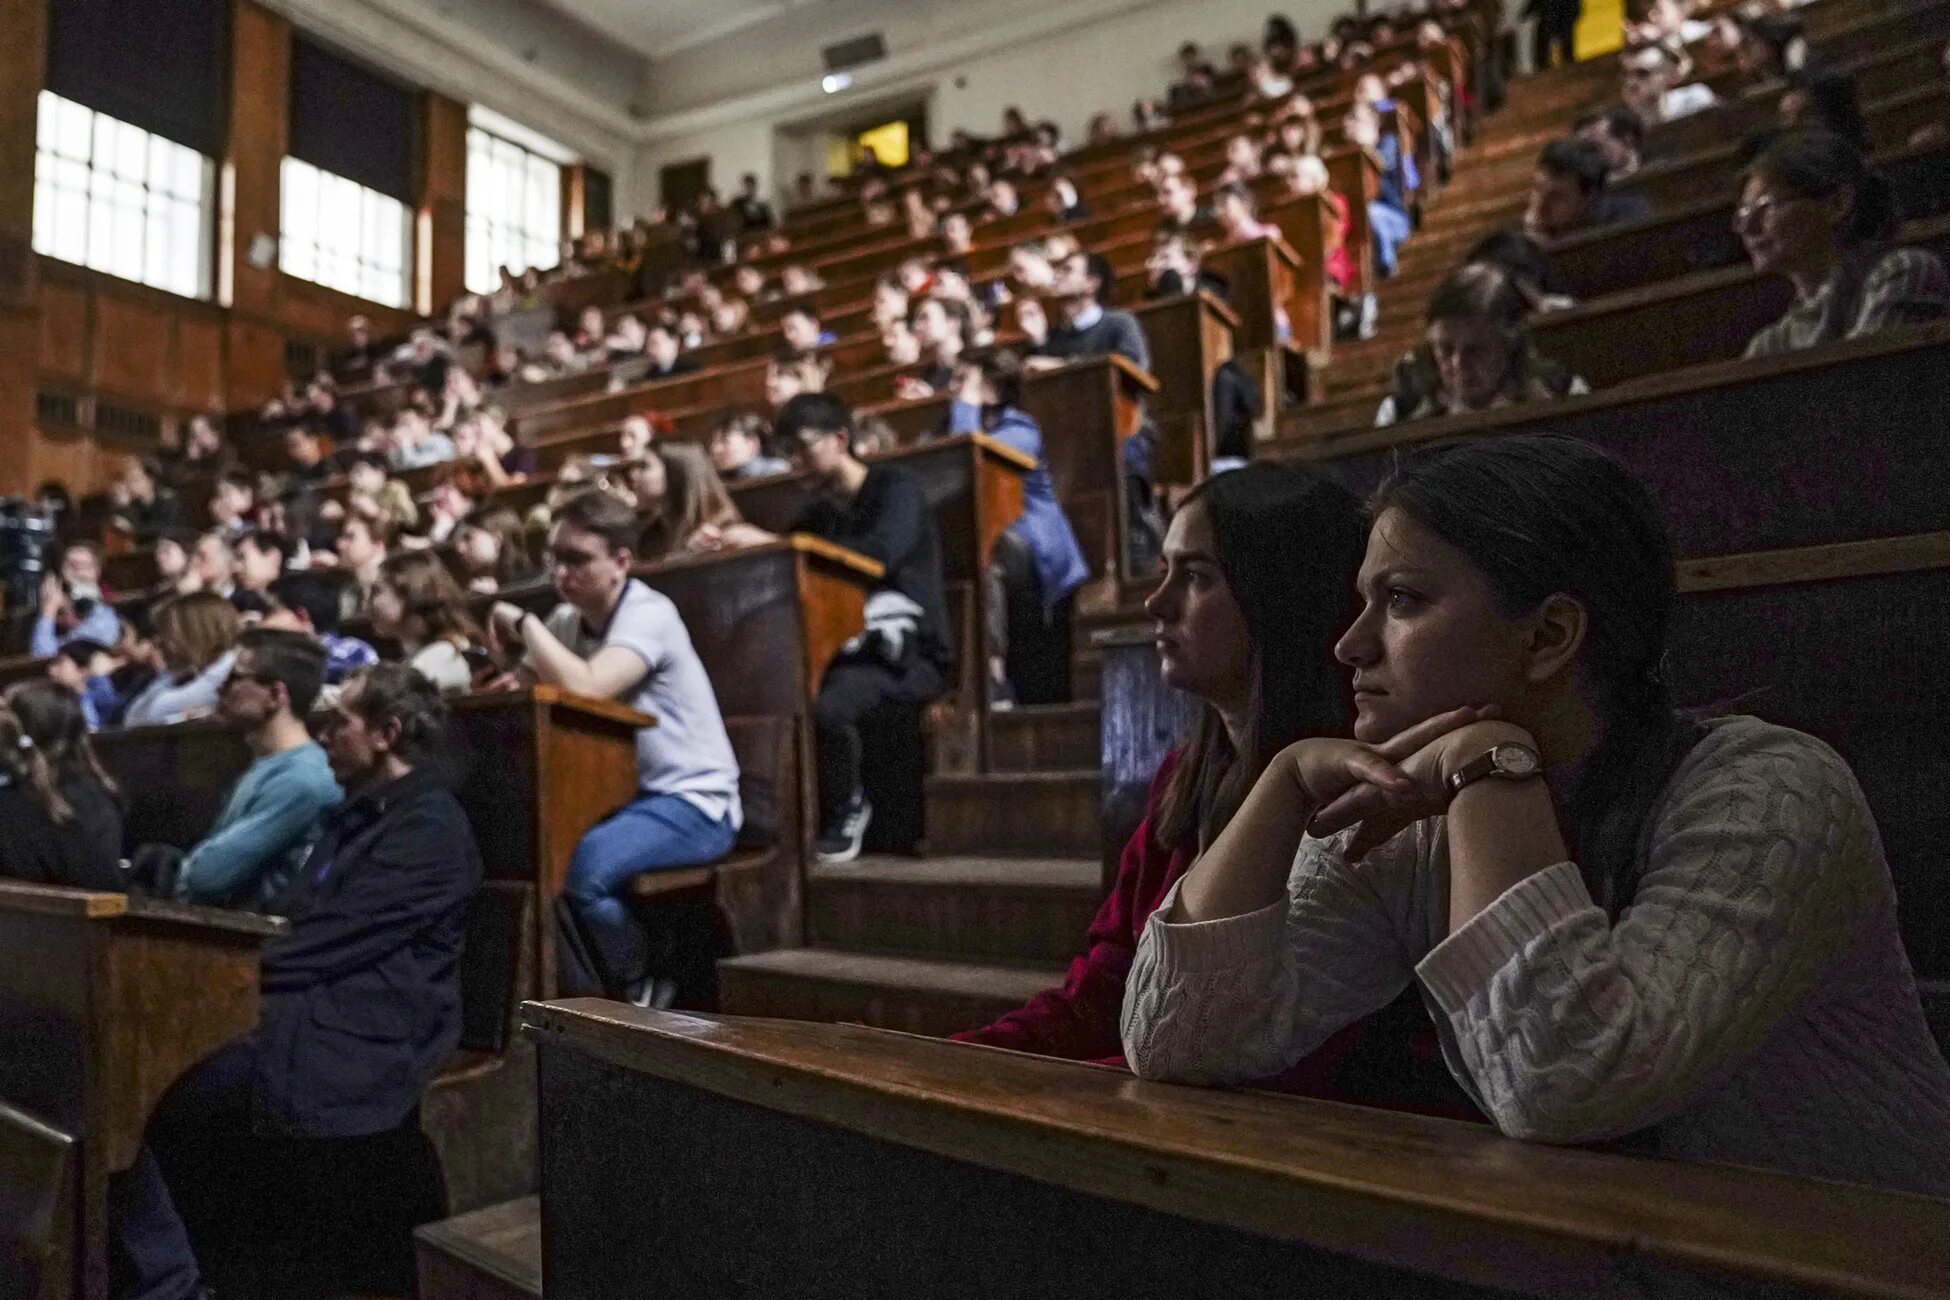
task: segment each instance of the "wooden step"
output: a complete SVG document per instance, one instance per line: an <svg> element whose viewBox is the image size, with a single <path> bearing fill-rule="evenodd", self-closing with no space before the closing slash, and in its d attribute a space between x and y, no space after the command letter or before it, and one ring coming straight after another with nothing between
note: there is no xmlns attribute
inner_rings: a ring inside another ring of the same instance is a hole
<svg viewBox="0 0 1950 1300"><path fill-rule="evenodd" d="M976 857L914 858L866 857L848 865L812 867L807 880L807 927L810 943L830 949L1000 964L1059 966L1080 950L1084 933L1100 901L1101 867L1097 860Z"/></svg>
<svg viewBox="0 0 1950 1300"><path fill-rule="evenodd" d="M1023 706L1004 711L992 711L988 716L989 770L993 772L1019 772L1061 770L1080 770L1097 766L1100 752L1101 707L1094 699L1059 705Z"/></svg>
<svg viewBox="0 0 1950 1300"><path fill-rule="evenodd" d="M843 1021L936 1036L982 1025L1062 980L1061 967L1042 969L925 960L801 947L727 959L719 963L722 1009L729 1014L821 1021Z"/></svg>
<svg viewBox="0 0 1950 1300"><path fill-rule="evenodd" d="M538 1196L531 1195L426 1225L415 1231L420 1300L539 1300L542 1294L541 1222Z"/></svg>
<svg viewBox="0 0 1950 1300"><path fill-rule="evenodd" d="M927 779L926 840L929 852L935 855L972 854L1096 857L1102 850L1098 810L1100 783L1097 769L1071 771L933 776Z"/></svg>

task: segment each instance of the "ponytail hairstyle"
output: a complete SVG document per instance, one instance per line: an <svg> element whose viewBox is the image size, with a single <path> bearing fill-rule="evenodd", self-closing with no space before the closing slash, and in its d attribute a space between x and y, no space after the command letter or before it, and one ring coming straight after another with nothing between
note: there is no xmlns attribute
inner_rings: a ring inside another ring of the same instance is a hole
<svg viewBox="0 0 1950 1300"><path fill-rule="evenodd" d="M24 791L55 825L68 825L75 819L74 809L59 792L52 767L45 754L26 729L21 719L10 706L0 703L0 779Z"/></svg>
<svg viewBox="0 0 1950 1300"><path fill-rule="evenodd" d="M1371 516L1397 508L1462 552L1487 580L1507 617L1523 615L1554 595L1568 597L1584 609L1588 624L1576 667L1599 720L1599 742L1558 813L1592 897L1615 919L1636 893L1650 813L1676 767L1703 733L1674 710L1664 669L1666 640L1676 588L1673 552L1661 512L1645 487L1618 463L1584 442L1545 434L1504 436L1435 450L1404 460L1381 486L1370 504Z"/></svg>
<svg viewBox="0 0 1950 1300"><path fill-rule="evenodd" d="M1887 180L1872 168L1857 148L1827 129L1789 130L1774 136L1744 170L1743 178L1757 178L1767 185L1795 198L1822 200L1847 190L1852 196L1851 206L1836 235L1845 252L1891 242L1897 232L1899 216L1894 194Z"/></svg>
<svg viewBox="0 0 1950 1300"><path fill-rule="evenodd" d="M120 789L94 753L79 695L47 679L32 679L16 683L4 691L4 707L12 712L24 733L43 757L56 789L93 781L119 802Z"/></svg>
<svg viewBox="0 0 1950 1300"><path fill-rule="evenodd" d="M1356 615L1355 579L1365 551L1366 527L1358 500L1340 486L1302 469L1259 462L1205 480L1179 508L1208 510L1220 569L1246 624L1251 649L1251 733L1245 754L1237 753L1217 709L1207 705L1162 794L1154 834L1163 849L1197 849L1218 837L1267 765L1284 747L1304 737L1349 734L1354 719L1349 680L1332 653L1334 644Z"/></svg>

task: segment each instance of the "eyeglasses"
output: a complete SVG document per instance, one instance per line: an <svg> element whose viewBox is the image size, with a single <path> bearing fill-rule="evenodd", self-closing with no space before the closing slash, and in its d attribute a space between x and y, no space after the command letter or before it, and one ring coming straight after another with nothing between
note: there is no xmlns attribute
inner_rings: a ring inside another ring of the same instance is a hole
<svg viewBox="0 0 1950 1300"><path fill-rule="evenodd" d="M1738 207L1733 214L1733 226L1736 231L1752 225L1770 222L1777 211L1801 201L1795 198L1778 198L1771 196L1764 196Z"/></svg>

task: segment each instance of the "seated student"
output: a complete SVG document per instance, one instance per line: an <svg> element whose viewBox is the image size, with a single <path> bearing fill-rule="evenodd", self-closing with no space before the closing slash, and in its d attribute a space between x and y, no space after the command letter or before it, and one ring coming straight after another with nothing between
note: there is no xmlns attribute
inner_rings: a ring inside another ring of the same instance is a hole
<svg viewBox="0 0 1950 1300"><path fill-rule="evenodd" d="M1067 174L1061 174L1052 178L1044 197L1044 207L1057 221L1068 224L1088 220L1092 215L1092 209L1082 197L1079 186L1075 178Z"/></svg>
<svg viewBox="0 0 1950 1300"><path fill-rule="evenodd" d="M332 688L342 684L355 670L379 663L377 651L366 641L340 632L347 602L346 580L327 570L305 570L285 574L273 583L270 590L274 610L263 618L261 626L301 632L316 638L326 651L324 683Z"/></svg>
<svg viewBox="0 0 1950 1300"><path fill-rule="evenodd" d="M1279 226L1258 220L1257 203L1249 184L1233 181L1220 185L1215 192L1214 215L1224 241L1229 244L1262 238L1281 238Z"/></svg>
<svg viewBox="0 0 1950 1300"><path fill-rule="evenodd" d="M1641 194L1611 192L1608 187L1608 163L1602 146L1581 137L1567 137L1549 143L1541 153L1531 179L1524 219L1524 231L1537 240L1555 240L1588 229L1643 220L1651 209Z"/></svg>
<svg viewBox="0 0 1950 1300"><path fill-rule="evenodd" d="M638 796L585 833L572 856L562 897L601 970L583 971L566 944L560 976L563 996L603 992L644 1005L668 1002L673 986L649 970L645 941L627 907L629 879L643 872L706 864L729 851L742 821L737 765L711 684L678 611L668 598L631 575L640 523L628 505L613 495L591 489L568 500L556 514L550 537L555 586L563 602L545 619L504 602L495 604L489 624L497 653L521 652L524 676L584 695L620 700L657 720L637 733Z"/></svg>
<svg viewBox="0 0 1950 1300"><path fill-rule="evenodd" d="M1512 435L1433 451L1403 465L1379 491L1358 589L1366 606L1334 651L1354 672L1357 740L1306 739L1277 755L1229 825L1151 916L1129 975L1121 1037L1133 1068L1142 1077L1210 1082L1258 1078L1298 1060L1330 1034L1419 982L1453 1073L1505 1135L1565 1144L1633 1137L1635 1148L1669 1158L1755 1165L1950 1196L1950 1071L1931 1037L1897 927L1895 894L1871 813L1847 765L1814 738L1741 715L1691 723L1673 710L1661 664L1675 593L1674 558L1657 503L1625 470L1586 443L1550 436Z"/></svg>
<svg viewBox="0 0 1950 1300"><path fill-rule="evenodd" d="M639 515L645 517L637 552L646 561L711 551L745 548L775 540L772 534L744 521L704 450L692 444L670 441L633 465L629 481Z"/></svg>
<svg viewBox="0 0 1950 1300"><path fill-rule="evenodd" d="M918 375L906 376L898 391L903 397L919 397L948 388L952 382L959 359L969 344L971 313L968 304L955 298L926 297L913 308L909 326L921 350L923 369Z"/></svg>
<svg viewBox="0 0 1950 1300"><path fill-rule="evenodd" d="M58 573L47 575L42 581L38 614L30 631L29 652L36 657L51 657L62 644L78 638L112 646L120 637L120 619L103 594L101 583L101 555L98 546L87 541L68 544L62 551Z"/></svg>
<svg viewBox="0 0 1950 1300"><path fill-rule="evenodd" d="M463 694L472 685L473 669L468 656L482 647L485 637L468 606L467 598L439 556L428 550L394 552L383 561L378 578L367 597L367 610L377 633L398 643L409 664L444 694Z"/></svg>
<svg viewBox="0 0 1950 1300"><path fill-rule="evenodd" d="M1021 409L1021 360L1007 349L986 349L968 354L959 365L947 430L949 434L981 432L1034 459L1034 468L1023 476L1023 512L998 539L984 569L987 619L984 627L990 708L1007 707L1016 702L1028 665L1011 661L1011 650L1020 648L1010 629L1034 622L1048 635L1048 646L1057 663L1033 665L1032 676L1043 686L1033 693L1035 703L1054 702L1067 698L1071 595L1090 575L1077 538L1055 494L1043 454L1043 433L1034 418Z"/></svg>
<svg viewBox="0 0 1950 1300"><path fill-rule="evenodd" d="M804 355L837 341L837 335L823 328L817 311L809 306L796 306L785 312L780 320L780 331L786 349L798 355Z"/></svg>
<svg viewBox="0 0 1950 1300"><path fill-rule="evenodd" d="M233 469L225 472L217 481L209 498L208 513L217 530L228 538L253 525L257 506L255 480L248 471Z"/></svg>
<svg viewBox="0 0 1950 1300"><path fill-rule="evenodd" d="M121 869L125 810L118 789L94 756L78 695L53 681L29 680L9 686L0 709L0 823L0 876L32 883L117 892L125 890Z"/></svg>
<svg viewBox="0 0 1950 1300"><path fill-rule="evenodd" d="M766 402L776 412L800 393L816 393L823 390L827 376L826 367L815 357L781 354L774 356L768 364L765 379Z"/></svg>
<svg viewBox="0 0 1950 1300"><path fill-rule="evenodd" d="M848 642L825 670L814 707L820 811L817 851L823 862L846 862L858 857L873 811L862 781L861 720L881 704L895 702L921 706L943 693L951 661L943 589L941 544L933 514L918 483L906 470L883 463L862 464L853 449L854 417L843 401L828 395L808 394L795 399L780 412L777 436L799 449L798 461L826 494L803 513L791 530L823 537L880 562L886 570L868 598L864 633Z"/></svg>
<svg viewBox="0 0 1950 1300"><path fill-rule="evenodd" d="M1411 197L1419 185L1419 174L1412 155L1402 153L1397 137L1381 132L1381 118L1372 103L1358 100L1346 115L1343 129L1348 143L1374 152L1379 160L1380 182L1376 198L1368 202L1369 222L1376 263L1383 276L1394 276L1398 265L1398 249L1412 231Z"/></svg>
<svg viewBox="0 0 1950 1300"><path fill-rule="evenodd" d="M1079 250L1070 253L1053 263L1054 279L1048 296L1057 316L1024 364L1025 371L1043 370L1069 361L1116 354L1149 373L1151 365L1149 345L1139 321L1132 313L1103 305L1116 286L1116 275L1105 257ZM1133 570L1144 573L1152 566L1163 530L1153 496L1157 432L1148 421L1122 445L1121 464L1133 526L1126 542Z"/></svg>
<svg viewBox="0 0 1950 1300"><path fill-rule="evenodd" d="M1614 184L1636 173L1642 165L1645 142L1645 123L1638 113L1621 105L1601 111L1586 112L1575 121L1573 135L1597 144L1604 154L1609 182Z"/></svg>
<svg viewBox="0 0 1950 1300"><path fill-rule="evenodd" d="M78 700L85 724L91 730L97 729L119 708L120 698L111 676L119 666L115 650L98 642L75 638L63 644L47 664L47 675L50 680L74 693Z"/></svg>
<svg viewBox="0 0 1950 1300"><path fill-rule="evenodd" d="M490 593L537 577L537 567L530 554L527 537L519 515L511 509L498 507L469 518L456 529L454 551L468 592Z"/></svg>
<svg viewBox="0 0 1950 1300"><path fill-rule="evenodd" d="M175 869L172 894L187 901L265 910L284 893L298 864L318 833L324 816L342 800L324 751L308 733L306 721L324 683L326 656L323 644L302 632L258 626L241 633L236 662L221 691L220 712L225 721L242 734L253 760L229 791L207 836L184 856Z"/></svg>
<svg viewBox="0 0 1950 1300"><path fill-rule="evenodd" d="M1716 106L1720 101L1706 82L1679 84L1691 72L1690 61L1664 42L1651 42L1630 47L1621 55L1622 81L1621 98L1648 127L1679 119Z"/></svg>
<svg viewBox="0 0 1950 1300"><path fill-rule="evenodd" d="M1354 715L1345 679L1332 660L1331 645L1354 615L1353 583L1366 533L1359 505L1345 490L1302 471L1261 462L1205 481L1181 504L1166 539L1164 576L1144 604L1158 634L1161 680L1201 701L1200 718L1185 743L1165 756L1152 779L1143 817L1121 852L1117 876L1063 982L984 1026L957 1033L953 1038L1077 1060L1121 1060L1119 1021L1127 974L1147 919L1167 892L1226 826L1268 763L1287 746L1306 737L1348 735ZM1374 1059L1392 1022L1363 1026L1360 1052L1351 1054L1353 1031L1318 1050L1278 1081L1283 1089L1368 1102L1443 1104L1453 1112L1467 1105L1441 1066L1417 1068L1397 1034L1385 1050L1396 1070L1368 1070L1377 1080L1360 1079L1355 1070Z"/></svg>
<svg viewBox="0 0 1950 1300"><path fill-rule="evenodd" d="M1212 210L1199 202L1196 186L1190 176L1180 172L1168 172L1160 176L1157 188L1160 216L1155 229L1161 233L1204 232L1214 223Z"/></svg>
<svg viewBox="0 0 1950 1300"><path fill-rule="evenodd" d="M170 598L151 610L151 623L164 670L142 691L129 702L122 719L124 726L137 726L179 722L214 712L223 682L232 668L240 625L238 612L228 600L208 590Z"/></svg>
<svg viewBox="0 0 1950 1300"><path fill-rule="evenodd" d="M1158 300L1197 291L1209 291L1223 300L1229 287L1223 277L1205 267L1197 240L1183 232L1158 234L1154 237L1152 254L1146 261L1147 278L1146 300Z"/></svg>
<svg viewBox="0 0 1950 1300"><path fill-rule="evenodd" d="M294 549L294 542L280 534L259 528L253 528L240 535L233 549L236 558L235 581L236 590L264 594L283 572Z"/></svg>
<svg viewBox="0 0 1950 1300"><path fill-rule="evenodd" d="M260 1025L185 1074L158 1105L136 1164L110 1185L111 1231L137 1270L132 1295L195 1296L200 1272L217 1294L312 1297L352 1292L404 1293L413 1278L411 1226L442 1212L437 1181L425 1187L432 1155L420 1130L421 1095L457 1045L462 1029L459 966L465 908L481 880L481 862L467 816L430 764L441 748L446 711L436 690L404 664L385 664L356 674L320 722L320 740L347 800L327 817L322 835L274 909L291 927L262 948Z"/></svg>
<svg viewBox="0 0 1950 1300"><path fill-rule="evenodd" d="M1428 309L1426 342L1396 362L1393 390L1377 410L1375 426L1482 410L1518 402L1551 400L1590 391L1582 378L1534 353L1523 324L1531 307L1512 277L1495 265L1469 264L1451 273L1433 291Z"/></svg>
<svg viewBox="0 0 1950 1300"><path fill-rule="evenodd" d="M647 363L639 382L647 382L695 372L698 368L696 360L683 351L678 331L671 323L660 320L649 326L646 334L644 351Z"/></svg>
<svg viewBox="0 0 1950 1300"><path fill-rule="evenodd" d="M1846 141L1826 132L1796 132L1779 135L1746 168L1735 224L1757 272L1787 276L1795 287L1796 303L1780 320L1756 333L1745 351L1749 357L1792 351L1828 341L1859 337L1897 326L1941 319L1950 314L1950 273L1936 256L1924 250L1893 247L1900 225L1890 185Z"/></svg>
<svg viewBox="0 0 1950 1300"><path fill-rule="evenodd" d="M377 580L381 566L397 533L397 527L369 503L353 503L337 538L336 553L339 568L350 576L363 596Z"/></svg>
<svg viewBox="0 0 1950 1300"><path fill-rule="evenodd" d="M163 471L159 462L150 456L130 459L108 489L117 523L131 533L138 544L150 544L166 531L180 527L183 521L182 503L176 492L162 483Z"/></svg>
<svg viewBox="0 0 1950 1300"><path fill-rule="evenodd" d="M714 466L725 481L732 482L790 472L790 462L765 453L770 430L764 419L755 412L735 412L719 423L712 431L709 448Z"/></svg>

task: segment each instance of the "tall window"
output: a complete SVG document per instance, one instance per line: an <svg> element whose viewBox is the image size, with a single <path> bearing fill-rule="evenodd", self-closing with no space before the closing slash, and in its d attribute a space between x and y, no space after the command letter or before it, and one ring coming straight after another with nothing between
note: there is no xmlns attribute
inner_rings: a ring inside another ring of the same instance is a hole
<svg viewBox="0 0 1950 1300"><path fill-rule="evenodd" d="M408 302L409 213L400 201L288 155L282 162L280 266L285 273L391 307L405 307Z"/></svg>
<svg viewBox="0 0 1950 1300"><path fill-rule="evenodd" d="M499 287L499 269L505 266L517 273L532 267L546 269L557 265L561 235L561 167L557 162L480 127L471 126L468 135L466 265L466 283L470 291L487 294Z"/></svg>
<svg viewBox="0 0 1950 1300"><path fill-rule="evenodd" d="M36 252L189 297L209 297L212 259L213 162L189 148L44 90L39 96L33 248Z"/></svg>

